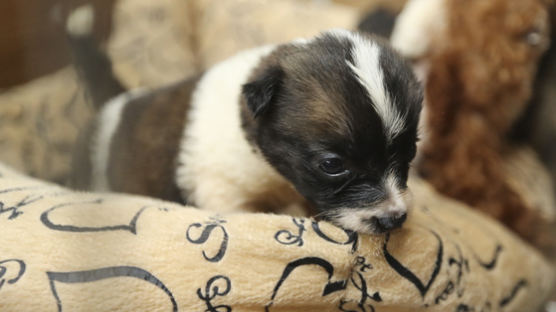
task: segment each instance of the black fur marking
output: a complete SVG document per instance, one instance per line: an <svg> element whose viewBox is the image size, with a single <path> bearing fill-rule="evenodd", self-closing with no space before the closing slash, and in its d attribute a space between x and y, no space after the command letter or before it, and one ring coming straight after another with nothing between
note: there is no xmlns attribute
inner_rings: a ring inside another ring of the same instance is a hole
<svg viewBox="0 0 556 312"><path fill-rule="evenodd" d="M373 104L367 90L361 84L348 63L353 61L352 51L353 45L349 38L331 34L325 34L305 44L282 45L261 61L261 65L253 71L255 79L243 88L246 107L242 113L242 123L248 139L283 176L293 183L298 191L321 211L350 207L370 206L385 199L387 195L384 179L393 169L401 189L405 189L410 160L414 157L418 118L422 97L422 92L408 65L382 41L369 38L381 47L381 62L387 87L407 126L390 144L386 137L381 118L373 108ZM323 174L318 162L327 154L339 155L350 174L335 176Z"/></svg>
<svg viewBox="0 0 556 312"><path fill-rule="evenodd" d="M278 66L273 66L268 69L254 81L243 85L242 90L244 96L248 107L255 117L257 117L267 109L271 103L275 95L279 90L283 73L283 72Z"/></svg>

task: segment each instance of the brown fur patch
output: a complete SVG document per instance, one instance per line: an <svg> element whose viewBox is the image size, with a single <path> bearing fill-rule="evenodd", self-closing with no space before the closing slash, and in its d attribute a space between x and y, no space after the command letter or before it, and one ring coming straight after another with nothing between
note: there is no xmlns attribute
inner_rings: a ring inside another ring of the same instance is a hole
<svg viewBox="0 0 556 312"><path fill-rule="evenodd" d="M448 29L441 49L430 57L431 66L426 87L429 137L423 149L423 157L419 170L441 192L465 202L498 219L529 241L536 241L541 218L528 207L513 188L508 184L501 159L508 144L506 137L512 125L524 110L531 95L532 84L539 58L546 48L548 40L547 7L545 1L535 0L456 0L448 2ZM537 46L528 45L525 40L528 31L538 29L543 41Z"/></svg>
<svg viewBox="0 0 556 312"><path fill-rule="evenodd" d="M418 114L422 102L421 90L406 63L387 47L378 42L380 53L378 65L383 74L384 84L388 92L395 95L393 103L379 103L384 105L391 104L403 115L405 126L392 141L388 141L383 121L375 109L369 92L355 74L349 63L354 63L354 46L359 41L339 33L326 33L309 41L280 46L261 62L243 87L242 108L243 127L252 146L309 201L322 213L343 209L372 206L384 200L388 194L383 178L393 170L400 188L405 188L409 163L413 157L417 132ZM328 172L325 166L328 161L335 161L339 164L337 173Z"/></svg>
<svg viewBox="0 0 556 312"><path fill-rule="evenodd" d="M284 131L298 131L298 135L307 139L314 138L326 133L335 132L341 137L350 137L350 121L347 115L348 109L344 108L348 105L339 93L329 92L337 87L334 81L329 81L332 85L324 86L323 81L306 70L302 64L307 62L299 56L307 57L306 53L299 53L300 47L292 44L279 46L272 54L263 59L251 75L248 81L253 81L264 75L266 70L274 66L280 67L291 82L291 86L282 86L290 92L290 96L303 103L293 103L292 107L298 104L294 114L289 118L287 123L283 123ZM248 110L244 97L241 98L241 106L243 127L247 134L249 141L253 143L253 131L257 131L257 127L254 127L255 121L252 115ZM295 123L296 116L303 117L300 123ZM368 110L372 110L371 105Z"/></svg>
<svg viewBox="0 0 556 312"><path fill-rule="evenodd" d="M190 106L191 97L197 82L199 78L195 78L175 86L157 91L152 94L133 101L126 106L122 114L122 119L111 144L111 152L108 171L110 184L113 191L145 195L162 199L182 202L183 200L174 178L177 157L185 124L186 116Z"/></svg>

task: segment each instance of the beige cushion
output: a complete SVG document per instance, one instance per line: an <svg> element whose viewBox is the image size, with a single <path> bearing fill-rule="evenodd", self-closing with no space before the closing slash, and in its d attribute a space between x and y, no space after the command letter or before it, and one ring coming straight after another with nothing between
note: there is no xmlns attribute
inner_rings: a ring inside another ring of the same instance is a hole
<svg viewBox="0 0 556 312"><path fill-rule="evenodd" d="M411 184L416 205L403 229L386 236L371 236L348 233L327 223L301 218L264 214L214 215L209 212L145 198L132 196L79 193L17 175L4 168L0 172L0 257L0 311L56 311L58 306L63 311L238 311L306 311L482 311L536 311L548 295L554 274L549 265L539 254L495 222L437 194L425 182L414 180Z"/></svg>

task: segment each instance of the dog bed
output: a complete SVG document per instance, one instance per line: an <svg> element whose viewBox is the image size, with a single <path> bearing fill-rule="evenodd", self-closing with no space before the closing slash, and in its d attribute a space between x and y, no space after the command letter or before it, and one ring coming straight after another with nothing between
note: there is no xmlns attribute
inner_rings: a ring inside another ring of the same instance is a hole
<svg viewBox="0 0 556 312"><path fill-rule="evenodd" d="M308 219L262 214L242 214L217 216L209 212L135 196L78 193L41 181L27 178L3 166L0 170L0 311L324 311L536 311L546 299L553 280L553 270L537 252L496 223L462 205L438 195L424 181L411 181L416 206L404 228L387 236L368 236L345 232L329 224ZM298 24L272 19L273 23L252 22L248 28L243 19L225 20L227 6L212 0L197 0L189 8L194 16L205 16L196 22L198 34L180 37L185 31L168 26L173 19L186 20L178 8L186 2L169 0L157 1L120 0L115 14L116 32L107 46L119 74L129 86L155 86L175 80L203 68L241 48L300 35ZM32 175L59 182L65 182L74 138L79 129L90 117L91 109L84 104L83 92L72 69L68 68L1 94L3 106L0 110L0 158ZM306 6L293 15L315 23L314 30L332 27L350 27L355 24L356 12L337 7L325 14L326 6ZM264 20L276 10L264 15L262 1L248 0L241 3L248 11ZM535 200L545 198L536 187L531 197ZM180 47L175 38L190 38ZM210 43L226 44L226 49L217 49ZM293 1L283 1L283 6L292 5ZM222 42L215 39L216 33L223 37Z"/></svg>
<svg viewBox="0 0 556 312"><path fill-rule="evenodd" d="M537 311L548 295L553 283L553 272L549 264L533 249L492 220L437 194L425 183L414 178L411 182L415 205L403 229L381 236L369 236L345 231L330 224L309 219L265 214L238 214L222 215L143 197L112 194L80 193L23 176L2 165L0 174L0 311L365 311Z"/></svg>

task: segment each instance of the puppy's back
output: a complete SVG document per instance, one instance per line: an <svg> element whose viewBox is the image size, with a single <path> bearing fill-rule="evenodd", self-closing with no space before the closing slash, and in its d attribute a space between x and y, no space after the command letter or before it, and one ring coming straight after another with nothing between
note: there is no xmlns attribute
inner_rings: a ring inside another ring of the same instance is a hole
<svg viewBox="0 0 556 312"><path fill-rule="evenodd" d="M75 156L73 187L101 191L112 191L144 195L179 202L184 201L175 183L174 177L177 157L192 94L198 81L196 77L166 88L152 92L136 91L123 94L108 102L99 113L96 119L84 134L83 141Z"/></svg>

